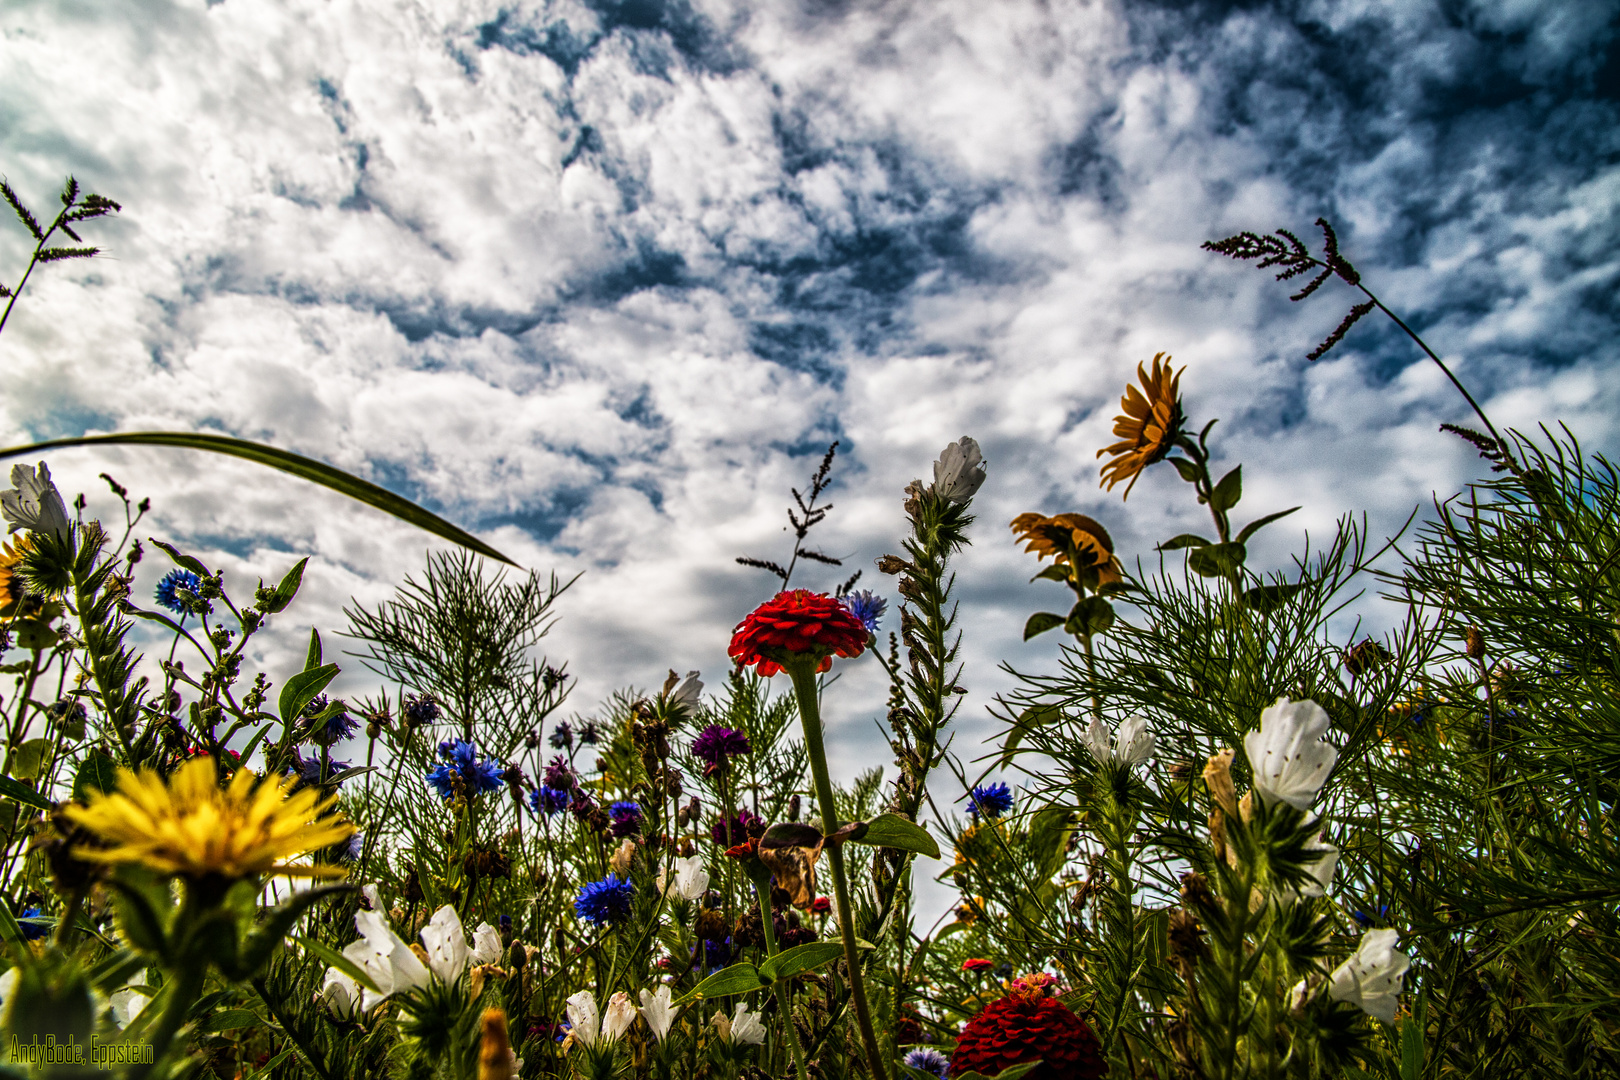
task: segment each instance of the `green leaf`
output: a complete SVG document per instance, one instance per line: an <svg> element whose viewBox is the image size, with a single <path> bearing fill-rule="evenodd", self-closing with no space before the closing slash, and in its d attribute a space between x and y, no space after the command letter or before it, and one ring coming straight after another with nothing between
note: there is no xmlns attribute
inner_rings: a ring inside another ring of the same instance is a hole
<svg viewBox="0 0 1620 1080"><path fill-rule="evenodd" d="M1295 512L1301 508L1297 506L1289 509L1268 515L1257 520L1244 527L1239 533L1236 539L1238 543L1244 543L1254 535L1258 530L1271 523Z"/></svg>
<svg viewBox="0 0 1620 1080"><path fill-rule="evenodd" d="M115 902L119 913L119 924L130 944L140 951L162 958L167 958L168 945L164 919L145 890L114 877L108 882L118 895Z"/></svg>
<svg viewBox="0 0 1620 1080"><path fill-rule="evenodd" d="M20 803L34 808L48 811L54 808L51 801L34 789L9 776L0 776L0 793Z"/></svg>
<svg viewBox="0 0 1620 1080"><path fill-rule="evenodd" d="M181 627L170 618L160 613L131 608L128 612L138 618L149 621L158 622L177 634L182 632Z"/></svg>
<svg viewBox="0 0 1620 1080"><path fill-rule="evenodd" d="M818 941L792 947L766 959L759 967L760 975L768 980L786 979L827 964L842 956L844 952L842 942Z"/></svg>
<svg viewBox="0 0 1620 1080"><path fill-rule="evenodd" d="M250 759L253 753L264 740L270 732L270 726L265 726L260 728L240 754L241 761L245 763Z"/></svg>
<svg viewBox="0 0 1620 1080"><path fill-rule="evenodd" d="M165 551L176 564L197 574L202 577L211 576L211 572L201 561L189 555L183 554L170 544L154 538L150 541L156 546ZM4 452L0 452L0 457L4 457Z"/></svg>
<svg viewBox="0 0 1620 1080"><path fill-rule="evenodd" d="M1303 588L1303 583L1262 586L1249 589L1242 594L1242 601L1244 605L1260 614L1267 614L1283 606L1289 599Z"/></svg>
<svg viewBox="0 0 1620 1080"><path fill-rule="evenodd" d="M1242 492L1241 464L1225 475L1213 489L1211 503L1214 508L1223 513L1229 510L1240 501Z"/></svg>
<svg viewBox="0 0 1620 1080"><path fill-rule="evenodd" d="M317 887L295 893L287 900L261 915L257 924L247 936L242 946L238 972L232 973L234 978L246 979L256 975L275 949L281 946L294 924L313 905L337 895L356 891L356 886L340 884Z"/></svg>
<svg viewBox="0 0 1620 1080"><path fill-rule="evenodd" d="M1189 547L1195 547L1210 546L1213 542L1195 534L1185 533L1172 538L1157 546L1156 550L1163 551L1177 550Z"/></svg>
<svg viewBox="0 0 1620 1080"><path fill-rule="evenodd" d="M50 740L43 738L37 738L24 742L15 748L12 758L12 771L19 780L34 779L38 778L53 747Z"/></svg>
<svg viewBox="0 0 1620 1080"><path fill-rule="evenodd" d="M197 1030L201 1032L220 1032L258 1025L262 1021L257 1014L249 1010L234 1009L216 1012L198 1025Z"/></svg>
<svg viewBox="0 0 1620 1080"><path fill-rule="evenodd" d="M21 946L25 941L20 925L5 902L0 899L0 937L8 942Z"/></svg>
<svg viewBox="0 0 1620 1080"><path fill-rule="evenodd" d="M337 665L326 665L303 671L289 679L283 687L278 699L278 706L284 724L291 725L308 704L336 677L340 670Z"/></svg>
<svg viewBox="0 0 1620 1080"><path fill-rule="evenodd" d="M709 976L686 994L676 1000L675 1004L683 1004L708 998L732 996L752 991L768 985L760 976L756 968L751 964L744 962L729 966Z"/></svg>
<svg viewBox="0 0 1620 1080"><path fill-rule="evenodd" d="M1023 638L1026 641L1055 627L1062 626L1065 621L1063 616L1046 612L1038 612L1031 615L1026 623Z"/></svg>
<svg viewBox="0 0 1620 1080"><path fill-rule="evenodd" d="M284 610L295 597L301 585L301 578L309 558L305 557L297 562L285 575L274 591L273 597L265 607L266 614L273 614Z"/></svg>
<svg viewBox="0 0 1620 1080"><path fill-rule="evenodd" d="M1029 580L1032 582L1043 579L1063 583L1068 581L1068 572L1061 566L1055 564L1045 568Z"/></svg>
<svg viewBox="0 0 1620 1080"><path fill-rule="evenodd" d="M852 841L870 846L891 848L924 855L937 860L940 856L940 850L937 843L925 828L897 814L886 813L868 822L868 827L864 834Z"/></svg>
<svg viewBox="0 0 1620 1080"><path fill-rule="evenodd" d="M1243 544L1236 542L1210 545L1204 547L1193 549L1189 557L1189 566L1196 574L1206 577L1230 576L1236 572L1246 559L1246 550Z"/></svg>
<svg viewBox="0 0 1620 1080"><path fill-rule="evenodd" d="M75 775L73 786L73 797L79 801L88 802L91 792L111 793L115 788L117 778L116 765L112 758L103 751L94 750L86 755Z"/></svg>
<svg viewBox="0 0 1620 1080"><path fill-rule="evenodd" d="M1042 1064L1042 1059L1030 1062L1008 1067L996 1075L995 1080L1018 1080L1038 1067Z"/></svg>
<svg viewBox="0 0 1620 1080"><path fill-rule="evenodd" d="M1067 633L1078 635L1094 635L1104 633L1115 623L1115 611L1106 598L1094 595L1086 597L1075 604L1064 625Z"/></svg>
<svg viewBox="0 0 1620 1080"><path fill-rule="evenodd" d="M1165 459L1173 464L1183 480L1190 483L1195 483L1201 478L1202 472L1197 464L1189 460L1178 457L1170 457Z"/></svg>
<svg viewBox="0 0 1620 1080"><path fill-rule="evenodd" d="M312 627L310 641L306 654L305 671L320 668L322 661L322 645L317 628Z"/></svg>
<svg viewBox="0 0 1620 1080"><path fill-rule="evenodd" d="M59 641L60 635L43 620L25 619L14 622L12 627L17 645L22 648L30 650L43 650L51 648Z"/></svg>
<svg viewBox="0 0 1620 1080"><path fill-rule="evenodd" d="M269 446L222 435L176 432L128 432L53 440L0 449L0 460L32 454L51 448L91 445L152 445L201 450L233 456L271 467L336 491L482 555L515 566L511 560L467 532L386 489L321 462Z"/></svg>
<svg viewBox="0 0 1620 1080"><path fill-rule="evenodd" d="M364 969L340 952L317 940L299 935L290 935L287 940L301 944L307 951L329 966L343 972L361 986L375 993L380 993L380 989Z"/></svg>

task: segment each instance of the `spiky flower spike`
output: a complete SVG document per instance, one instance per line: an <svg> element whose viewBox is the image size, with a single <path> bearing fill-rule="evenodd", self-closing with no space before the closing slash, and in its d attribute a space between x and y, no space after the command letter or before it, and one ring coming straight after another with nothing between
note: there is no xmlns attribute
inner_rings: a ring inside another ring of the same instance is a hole
<svg viewBox="0 0 1620 1080"><path fill-rule="evenodd" d="M1113 433L1121 440L1099 451L1097 457L1113 456L1101 469L1101 481L1110 491L1120 481L1128 481L1125 499L1143 469L1167 456L1173 448L1185 421L1179 394L1179 371L1172 370L1167 354L1159 353L1153 358L1151 371L1139 364L1138 375L1142 390L1130 385L1121 400L1122 414L1116 417Z"/></svg>
<svg viewBox="0 0 1620 1080"><path fill-rule="evenodd" d="M1008 995L991 1003L964 1027L950 1064L951 1076L959 1076L972 1070L992 1077L1010 1067L1039 1059L1043 1063L1026 1075L1026 1080L1096 1080L1107 1073L1097 1038L1087 1024L1051 995L1052 977L1037 973L1011 982Z"/></svg>
<svg viewBox="0 0 1620 1080"><path fill-rule="evenodd" d="M269 874L340 878L347 872L338 866L287 865L277 860L327 847L347 839L356 828L341 817L324 815L338 799L334 796L322 800L318 789L307 787L289 794L292 779L261 779L247 769L238 770L225 787L219 785L213 758L202 755L183 764L167 781L156 772L119 769L117 790L112 794L92 793L89 807L70 805L64 811L71 820L115 845L107 849L79 849L78 857L110 863L136 863L163 873L197 879L215 875L231 880Z"/></svg>

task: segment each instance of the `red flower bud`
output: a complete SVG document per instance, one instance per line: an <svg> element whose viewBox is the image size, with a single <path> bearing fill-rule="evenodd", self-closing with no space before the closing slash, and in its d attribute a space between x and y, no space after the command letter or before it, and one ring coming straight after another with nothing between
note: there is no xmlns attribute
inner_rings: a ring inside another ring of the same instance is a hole
<svg viewBox="0 0 1620 1080"><path fill-rule="evenodd" d="M979 958L971 958L964 961L962 965L962 970L976 973L989 970L994 966L991 960Z"/></svg>

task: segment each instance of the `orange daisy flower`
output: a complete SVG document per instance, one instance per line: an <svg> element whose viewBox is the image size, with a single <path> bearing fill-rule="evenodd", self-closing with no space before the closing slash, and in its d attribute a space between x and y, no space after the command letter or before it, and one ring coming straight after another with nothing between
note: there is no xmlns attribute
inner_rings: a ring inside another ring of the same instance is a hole
<svg viewBox="0 0 1620 1080"><path fill-rule="evenodd" d="M1169 454L1185 420L1179 395L1179 371L1172 371L1167 354L1159 353L1153 358L1151 372L1139 363L1138 375L1142 390L1130 385L1121 400L1122 414L1116 417L1113 433L1122 440L1097 452L1097 457L1114 456L1101 469L1101 481L1110 490L1120 481L1129 481L1124 497L1128 498L1129 491L1142 471Z"/></svg>

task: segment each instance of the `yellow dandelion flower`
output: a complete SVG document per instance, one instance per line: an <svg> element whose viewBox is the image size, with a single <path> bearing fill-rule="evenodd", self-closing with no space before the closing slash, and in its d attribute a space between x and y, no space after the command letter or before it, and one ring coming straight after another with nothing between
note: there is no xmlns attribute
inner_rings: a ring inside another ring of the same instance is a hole
<svg viewBox="0 0 1620 1080"><path fill-rule="evenodd" d="M307 788L288 794L292 780L261 780L248 769L238 770L226 787L219 786L213 759L203 755L188 761L166 781L155 772L120 769L116 793L92 795L89 807L69 806L65 812L72 820L115 846L107 849L79 851L81 857L111 863L137 863L165 873L196 879L215 874L231 879L270 874L319 877L342 877L346 871L335 866L285 865L276 860L326 847L348 838L356 828L339 816L323 816L336 801L336 796L322 800L317 789Z"/></svg>
<svg viewBox="0 0 1620 1080"><path fill-rule="evenodd" d="M1122 580L1120 566L1114 554L1111 536L1101 524L1088 516L1076 513L1066 513L1048 517L1029 511L1016 517L1009 525L1016 534L1015 542L1026 542L1025 552L1036 554L1040 560L1052 557L1055 563L1070 563L1080 569L1095 568L1099 573L1098 587Z"/></svg>
<svg viewBox="0 0 1620 1080"><path fill-rule="evenodd" d="M24 599L27 591L20 578L16 577L15 570L32 547L32 541L30 535L24 534L9 542L0 545L0 609Z"/></svg>
<svg viewBox="0 0 1620 1080"><path fill-rule="evenodd" d="M1138 375L1143 391L1129 385L1121 403L1123 414L1116 417L1113 433L1122 440L1097 452L1097 457L1114 456L1101 470L1102 483L1110 490L1120 481L1129 481L1124 497L1128 499L1128 494L1136 479L1145 468L1168 455L1181 431L1185 419L1179 394L1179 371L1172 371L1167 354L1159 353L1153 358L1151 372L1139 363Z"/></svg>

